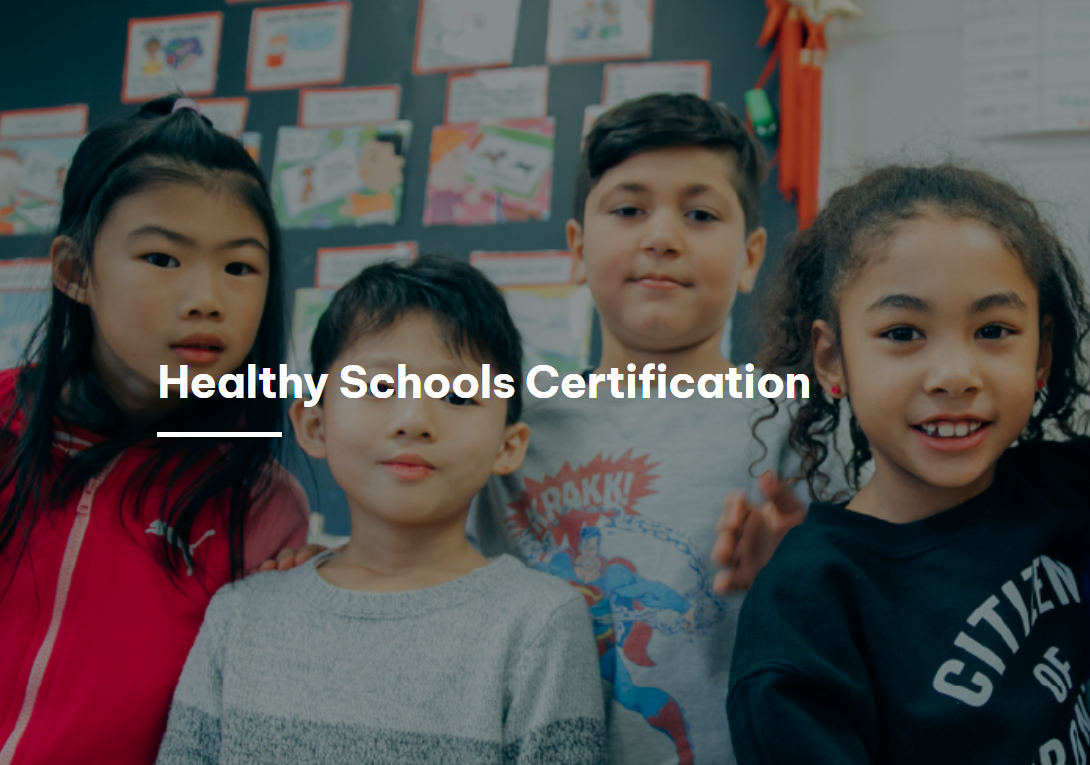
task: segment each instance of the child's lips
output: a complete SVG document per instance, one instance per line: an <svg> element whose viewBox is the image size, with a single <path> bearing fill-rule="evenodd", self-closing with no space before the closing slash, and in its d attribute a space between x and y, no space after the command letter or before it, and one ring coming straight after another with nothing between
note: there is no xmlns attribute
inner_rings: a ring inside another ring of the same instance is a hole
<svg viewBox="0 0 1090 765"><path fill-rule="evenodd" d="M975 448L984 442L990 429L991 422L981 421L962 421L944 420L940 422L931 422L912 427L913 432L921 439L926 447L936 451L945 452L966 451Z"/></svg>
<svg viewBox="0 0 1090 765"><path fill-rule="evenodd" d="M435 467L430 463L417 455L400 455L381 464L396 477L405 480L420 480L429 476L435 471Z"/></svg>
<svg viewBox="0 0 1090 765"><path fill-rule="evenodd" d="M678 281L666 276L649 275L634 279L636 283L649 289L660 290L672 290L684 287L685 285Z"/></svg>
<svg viewBox="0 0 1090 765"><path fill-rule="evenodd" d="M200 365L206 365L214 363L218 360L223 352L223 348L213 348L209 346L191 345L176 345L171 347L174 353L189 364Z"/></svg>
<svg viewBox="0 0 1090 765"><path fill-rule="evenodd" d="M225 349L223 342L218 336L208 333L193 333L170 345L172 351L183 360L190 364L203 365L216 363Z"/></svg>

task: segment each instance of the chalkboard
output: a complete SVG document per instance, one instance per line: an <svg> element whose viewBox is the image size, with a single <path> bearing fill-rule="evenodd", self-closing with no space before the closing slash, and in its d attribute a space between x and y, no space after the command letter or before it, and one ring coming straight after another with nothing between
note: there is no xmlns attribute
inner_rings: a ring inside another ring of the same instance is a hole
<svg viewBox="0 0 1090 765"><path fill-rule="evenodd" d="M414 123L405 169L405 201L400 222L393 226L286 231L284 235L289 299L297 287L313 286L317 248L417 240L423 253L439 252L467 259L471 251L565 249L564 227L571 210L572 190L585 106L601 101L603 62L550 66L549 113L557 122L551 220L492 226L426 228L422 223L431 129L443 121L447 81L446 74L413 76L412 67L418 8L416 0L353 0L345 86L398 84L402 89L401 117ZM107 3L39 0L7 4L0 42L0 110L47 107L72 103L90 104L90 128L131 114L136 107L121 104L122 76L129 19L217 11L224 15L216 97L249 96L247 131L262 133L261 166L267 174L271 169L278 127L297 124L298 90L246 92L245 83L251 15L256 7L274 7L275 3L227 3L222 0L112 0ZM711 98L742 114L744 93L757 80L769 53L754 46L766 11L760 0L660 0L655 4L652 61L707 60L712 63ZM313 508L325 514L327 532L348 534L347 504L323 463L308 463L292 445L289 465L307 489ZM544 65L549 0L522 0L513 66ZM777 194L774 175L762 192L763 222L770 232L769 257L762 273L766 278L795 227L795 211ZM732 360L741 364L753 358L757 337L746 322L753 299L740 295L734 310ZM0 259L48 256L49 236L0 236Z"/></svg>

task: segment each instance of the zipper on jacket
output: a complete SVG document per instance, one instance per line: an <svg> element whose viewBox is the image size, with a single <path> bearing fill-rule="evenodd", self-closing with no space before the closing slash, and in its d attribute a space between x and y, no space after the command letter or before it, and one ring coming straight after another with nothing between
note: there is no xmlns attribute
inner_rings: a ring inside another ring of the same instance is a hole
<svg viewBox="0 0 1090 765"><path fill-rule="evenodd" d="M52 652L61 623L73 575L83 540L89 523L92 504L96 491L116 463L116 459L101 474L90 480L83 490L76 511L76 518L68 537L61 565L49 627L32 665L23 702L15 726L0 752L0 765L10 765L21 738L30 722L34 707Z"/></svg>

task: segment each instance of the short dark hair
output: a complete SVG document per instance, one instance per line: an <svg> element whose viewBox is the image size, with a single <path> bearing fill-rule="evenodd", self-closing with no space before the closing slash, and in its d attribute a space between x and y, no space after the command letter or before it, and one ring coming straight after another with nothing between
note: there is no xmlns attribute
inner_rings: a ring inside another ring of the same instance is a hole
<svg viewBox="0 0 1090 765"><path fill-rule="evenodd" d="M760 185L767 179L767 164L763 148L748 131L743 123L723 105L710 102L691 94L655 94L620 104L600 116L585 141L576 172L573 216L582 226L587 198L605 173L638 153L667 148L694 146L733 155L735 167L731 181L741 203L747 234L760 226Z"/></svg>
<svg viewBox="0 0 1090 765"><path fill-rule="evenodd" d="M320 319L311 344L311 358L314 374L323 374L345 349L365 335L377 333L389 328L408 313L419 311L432 317L440 327L449 348L459 355L469 353L482 362L492 364L495 372L512 375L515 393L508 401L507 423L517 422L521 413L521 338L512 320L503 295L480 271L465 262L439 255L423 255L411 263L383 262L368 267L337 291L328 309Z"/></svg>

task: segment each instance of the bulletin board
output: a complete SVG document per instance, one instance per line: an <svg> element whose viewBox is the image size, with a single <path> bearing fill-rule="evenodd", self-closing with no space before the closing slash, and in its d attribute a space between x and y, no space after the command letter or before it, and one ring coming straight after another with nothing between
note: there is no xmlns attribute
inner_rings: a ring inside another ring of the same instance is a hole
<svg viewBox="0 0 1090 765"><path fill-rule="evenodd" d="M511 67L548 67L548 116L555 124L551 209L548 219L494 225L424 226L430 138L435 127L444 124L448 72L413 74L419 8L416 0L352 0L343 87L400 86L400 119L412 122L412 134L405 157L400 219L395 225L347 226L324 229L286 228L283 234L289 307L296 288L315 287L317 250L415 241L420 253L443 253L467 260L474 251L549 251L566 249L565 224L571 213L574 177L586 107L602 101L605 65L637 61L710 61L710 96L740 115L744 112L743 94L759 77L768 53L754 46L767 10L761 0L664 0L654 3L650 57L556 63L545 51L551 0L521 0ZM222 13L221 42L212 98L249 97L245 131L262 135L260 165L267 176L272 172L278 128L299 124L299 89L246 89L252 15L254 11L294 5L290 2L230 2L223 0L113 0L109 3L76 3L69 0L44 0L13 4L5 10L4 28L10 32L0 50L0 71L20 74L6 77L0 91L0 112L75 104L89 105L88 129L133 113L137 107L121 101L130 19ZM348 534L347 506L323 463L307 463L291 442L289 464L308 492L313 508L325 514L327 533ZM768 278L795 227L795 210L776 193L775 171L762 192L763 222L771 235L763 278ZM731 360L741 364L754 358L756 338L746 323L754 304L751 297L740 296L734 309ZM0 260L47 257L51 236L42 233L0 237Z"/></svg>

